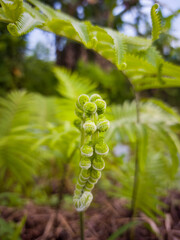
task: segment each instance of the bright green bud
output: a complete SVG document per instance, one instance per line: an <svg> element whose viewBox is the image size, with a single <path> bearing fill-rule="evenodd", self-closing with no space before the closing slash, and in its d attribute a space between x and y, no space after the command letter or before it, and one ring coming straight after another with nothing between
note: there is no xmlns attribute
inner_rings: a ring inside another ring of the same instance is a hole
<svg viewBox="0 0 180 240"><path fill-rule="evenodd" d="M77 116L82 119L83 117L83 111L76 107L75 110L75 112L76 116Z"/></svg>
<svg viewBox="0 0 180 240"><path fill-rule="evenodd" d="M100 95L98 94L93 94L92 96L91 94L90 101L93 102L94 102L98 99L102 99Z"/></svg>
<svg viewBox="0 0 180 240"><path fill-rule="evenodd" d="M95 145L95 150L96 154L100 155L104 155L108 154L109 150L109 147L107 146L108 145L102 142L98 143Z"/></svg>
<svg viewBox="0 0 180 240"><path fill-rule="evenodd" d="M96 104L91 102L88 102L84 104L84 110L87 116L88 115L89 116L95 113L97 109L97 108Z"/></svg>
<svg viewBox="0 0 180 240"><path fill-rule="evenodd" d="M104 132L108 130L110 126L110 122L109 121L105 119L102 119L98 121L97 126L97 127L100 132Z"/></svg>
<svg viewBox="0 0 180 240"><path fill-rule="evenodd" d="M94 184L87 182L85 187L85 191L90 191L94 188Z"/></svg>
<svg viewBox="0 0 180 240"><path fill-rule="evenodd" d="M78 119L75 119L74 122L75 127L79 129L80 131L81 127L81 121L78 117Z"/></svg>
<svg viewBox="0 0 180 240"><path fill-rule="evenodd" d="M98 117L99 120L105 120L106 119L104 115L105 114L100 114Z"/></svg>
<svg viewBox="0 0 180 240"><path fill-rule="evenodd" d="M95 179L91 177L88 179L88 182L92 184L96 184L98 180L99 179Z"/></svg>
<svg viewBox="0 0 180 240"><path fill-rule="evenodd" d="M89 120L85 122L83 126L84 129L86 134L88 135L92 135L96 130L96 126L94 122L90 120Z"/></svg>
<svg viewBox="0 0 180 240"><path fill-rule="evenodd" d="M82 190L84 186L79 184L78 182L76 185L76 189L78 190Z"/></svg>
<svg viewBox="0 0 180 240"><path fill-rule="evenodd" d="M81 162L80 160L79 166L84 169L89 169L91 166L91 160L90 159L86 157L82 157Z"/></svg>
<svg viewBox="0 0 180 240"><path fill-rule="evenodd" d="M92 167L96 170L100 171L104 169L105 165L105 163L103 159L99 156L97 156L97 157L93 159L93 162Z"/></svg>
<svg viewBox="0 0 180 240"><path fill-rule="evenodd" d="M79 187L80 185L82 189L83 189L86 183L87 182L82 182L79 180L78 180L77 184Z"/></svg>
<svg viewBox="0 0 180 240"><path fill-rule="evenodd" d="M86 102L89 102L89 98L88 95L84 94L80 95L77 102L77 106L82 110L83 110L83 107Z"/></svg>
<svg viewBox="0 0 180 240"><path fill-rule="evenodd" d="M88 181L79 177L78 182L80 185L86 185L84 184Z"/></svg>
<svg viewBox="0 0 180 240"><path fill-rule="evenodd" d="M87 179L82 178L82 175L79 175L79 180L78 181L82 184L86 183Z"/></svg>
<svg viewBox="0 0 180 240"><path fill-rule="evenodd" d="M93 169L91 171L90 178L97 181L101 176L101 171L100 171Z"/></svg>
<svg viewBox="0 0 180 240"><path fill-rule="evenodd" d="M88 179L90 177L90 173L91 173L90 169L86 170L87 169L82 169L80 173L80 177L83 179Z"/></svg>
<svg viewBox="0 0 180 240"><path fill-rule="evenodd" d="M93 154L93 147L90 146L86 144L82 146L81 149L81 155L88 157L91 157Z"/></svg>
<svg viewBox="0 0 180 240"><path fill-rule="evenodd" d="M103 114L105 112L106 108L106 102L105 101L101 99L97 99L95 102L95 103L97 106L97 113L99 114Z"/></svg>

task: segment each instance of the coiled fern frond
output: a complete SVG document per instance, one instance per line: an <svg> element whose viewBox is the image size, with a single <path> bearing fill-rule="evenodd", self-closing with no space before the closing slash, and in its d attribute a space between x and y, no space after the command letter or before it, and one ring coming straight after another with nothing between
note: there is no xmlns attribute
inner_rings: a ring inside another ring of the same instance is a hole
<svg viewBox="0 0 180 240"><path fill-rule="evenodd" d="M14 36L20 36L26 34L32 30L36 27L41 26L42 24L42 22L38 21L34 18L28 13L24 12L18 19L15 23L9 23L7 27L9 32Z"/></svg>
<svg viewBox="0 0 180 240"><path fill-rule="evenodd" d="M101 177L101 171L105 168L105 163L103 157L109 153L109 149L104 140L104 134L108 129L110 124L108 120L105 119L104 115L106 108L106 103L98 94L94 94L89 98L86 94L80 95L76 104L76 108L75 110L76 114L79 118L75 120L74 124L81 132L81 158L79 164L81 170L79 176L74 194L73 202L77 211L82 212L88 208L93 198L93 196L91 192L95 185Z"/></svg>

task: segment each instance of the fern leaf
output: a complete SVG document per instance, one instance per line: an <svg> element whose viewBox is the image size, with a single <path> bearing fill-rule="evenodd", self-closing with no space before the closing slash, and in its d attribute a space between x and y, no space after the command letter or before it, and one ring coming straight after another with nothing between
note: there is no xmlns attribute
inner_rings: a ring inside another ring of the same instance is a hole
<svg viewBox="0 0 180 240"><path fill-rule="evenodd" d="M166 113L169 114L174 118L177 119L177 123L180 122L180 117L177 111L175 110L177 109L174 109L167 104L166 104L162 101L157 99L151 98L152 99L148 100L149 103L153 103L154 106L155 104L155 106L160 108L162 112L163 110L166 115ZM170 122L172 125L174 121L173 120L172 118L170 121Z"/></svg>
<svg viewBox="0 0 180 240"><path fill-rule="evenodd" d="M151 40L149 39L145 39L141 37L136 37L124 36L124 39L127 46L127 48L129 51L130 52L134 52L132 53L136 52L143 51L147 49L151 46Z"/></svg>
<svg viewBox="0 0 180 240"><path fill-rule="evenodd" d="M169 167L169 172L171 177L174 178L176 173L177 173L178 168L179 164L178 151L177 146L175 140L180 141L172 136L175 135L168 129L167 129L160 127L160 131L158 132L163 135L163 139L164 141L167 145L169 149L169 153L170 151L172 161L169 164L168 169ZM179 146L179 143L178 144Z"/></svg>
<svg viewBox="0 0 180 240"><path fill-rule="evenodd" d="M11 19L7 17L1 7L0 10L0 21L3 22L8 23L12 21Z"/></svg>
<svg viewBox="0 0 180 240"><path fill-rule="evenodd" d="M37 7L47 18L51 19L55 18L56 15L57 17L57 11L56 11L52 8L50 7L46 4L41 3L40 1L32 0L28 0L28 2L29 2Z"/></svg>
<svg viewBox="0 0 180 240"><path fill-rule="evenodd" d="M152 41L154 41L158 39L161 32L161 22L159 12L157 10L159 6L157 3L153 5L151 9L151 13L152 27Z"/></svg>
<svg viewBox="0 0 180 240"><path fill-rule="evenodd" d="M117 32L110 29L106 29L107 33L112 37L114 44L114 48L116 61L116 65L120 70L125 68L126 64L124 61L125 61L125 57L126 49L125 41L123 35L118 34Z"/></svg>
<svg viewBox="0 0 180 240"><path fill-rule="evenodd" d="M45 23L45 22L47 19L47 17L41 13L40 12L37 8L32 7L29 3L25 2L24 1L23 5L25 12L29 13L30 15L38 21L43 22L41 23Z"/></svg>
<svg viewBox="0 0 180 240"><path fill-rule="evenodd" d="M87 46L89 41L89 37L86 26L84 23L80 23L80 22L61 19L54 19L52 20L47 22L47 26L50 30L59 35L64 36L73 40L75 40L79 42L85 44L83 45Z"/></svg>
<svg viewBox="0 0 180 240"><path fill-rule="evenodd" d="M153 219L156 219L156 214L161 215L163 214L159 207L164 205L158 198L167 190L167 186L172 182L177 173L179 164L178 157L180 150L180 142L178 136L170 129L178 123L179 125L179 116L165 104L158 101L156 105L156 101L148 101L144 103L140 103L141 124L136 124L136 106L134 102L130 103L125 103L121 106L112 106L110 114L112 123L109 133L110 131L111 136L106 135L111 141L112 144L113 139L117 139L117 133L120 138L122 143L132 145L133 149L136 142L138 143L138 157L140 168L138 179L138 185L136 193L134 206L137 211L141 211ZM116 169L117 159L119 158L114 157L114 162L112 155L111 163L106 165L107 169L113 172L111 176L113 180L121 183L121 187L114 185L110 187L110 194L119 197L124 197L130 201L132 200L132 192L133 180L132 176L134 173L134 165L135 153L133 156L129 156L129 161L120 162L122 170ZM138 132L138 139L135 137ZM129 144L130 141L133 144Z"/></svg>
<svg viewBox="0 0 180 240"><path fill-rule="evenodd" d="M79 36L79 39L80 37L82 43L86 46L88 45L89 39L89 35L88 33L86 24L80 22L74 21L73 20L72 25L76 31Z"/></svg>

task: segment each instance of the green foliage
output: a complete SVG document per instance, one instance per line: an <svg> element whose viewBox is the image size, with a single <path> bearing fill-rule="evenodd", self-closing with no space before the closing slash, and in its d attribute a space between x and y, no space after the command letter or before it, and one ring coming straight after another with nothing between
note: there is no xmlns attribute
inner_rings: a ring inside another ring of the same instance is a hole
<svg viewBox="0 0 180 240"><path fill-rule="evenodd" d="M128 230L133 227L138 223L136 222L130 222L122 226L109 237L108 240L114 240L118 238L118 237L122 235Z"/></svg>
<svg viewBox="0 0 180 240"><path fill-rule="evenodd" d="M27 108L33 103L31 94L27 95L24 91L20 92L14 92L9 95L7 99L0 98L0 134L1 138L0 145L0 158L1 176L1 180L5 178L6 174L9 172L13 176L15 181L17 180L25 184L31 177L35 172L35 167L37 164L37 157L36 152L31 150L32 143L34 142L34 137L30 128L29 127L30 116L27 111Z"/></svg>
<svg viewBox="0 0 180 240"><path fill-rule="evenodd" d="M1 218L0 219L0 237L4 240L21 240L20 235L26 220L26 217L24 217L19 224L15 224L14 222L7 222Z"/></svg>
<svg viewBox="0 0 180 240"><path fill-rule="evenodd" d="M78 63L78 67L77 71L80 75L81 76L88 76L88 77L92 82L97 84L97 88L96 91L97 93L97 89L105 99L111 103L123 103L125 98L127 100L132 100L133 98L133 93L130 89L131 85L130 84L127 80L125 75L121 72L116 69L110 69L104 70L99 66L98 65L93 63L94 62L85 63L81 61Z"/></svg>
<svg viewBox="0 0 180 240"><path fill-rule="evenodd" d="M180 70L178 66L165 62L155 49L151 45L152 41L138 37L128 37L116 31L111 30L111 29L94 26L89 22L79 21L59 11L54 10L48 6L36 0L29 1L38 8L40 12L35 8L31 8L28 4L24 5L24 13L28 18L20 23L16 24L17 28L13 28L12 34L18 35L24 34L32 29L33 22L31 18L34 18L34 21L41 22L42 26L37 26L47 31L51 31L57 34L82 43L84 46L97 52L117 66L118 69L126 69L126 72L130 72L129 79L138 91L146 89L157 88L175 87L180 86L179 75ZM151 12L153 25L153 29L152 33L153 37L153 41L159 37L160 29L160 23L159 16L156 9L158 4L155 4L152 8ZM140 74L135 76L131 79L132 73L136 69L140 69ZM131 64L133 58L133 66ZM149 72L151 68L152 72Z"/></svg>
<svg viewBox="0 0 180 240"><path fill-rule="evenodd" d="M37 171L41 176L50 177L49 169L64 183L68 176L71 180L77 172L77 160L79 156L78 150L79 135L72 125L74 118L74 100L81 93L91 93L99 86L89 78L82 77L63 68L54 68L53 70L59 82L57 90L61 97L46 99L41 96L19 92L13 92L5 99L0 99L0 157L1 181L12 175L11 182L5 183L10 187L16 181L23 183L31 181L33 176L38 176ZM112 186L109 190L112 195L132 200L133 197L135 212L142 211L155 220L156 214L163 214L159 207L163 205L159 197L175 178L177 173L179 164L180 142L177 134L179 130L180 118L177 112L160 101L153 100L140 103L140 122L137 123L137 111L135 102L127 103L122 106L112 106L108 115L112 122L112 126L106 137L113 149L120 142L128 145L131 151L128 160L123 160L112 151L107 166L107 181L113 180L117 184ZM115 65L118 70L123 70L121 77L128 80L133 86L135 91L157 88L180 87L180 67L173 64L166 62L152 44L158 39L161 31L160 15L157 11L157 3L151 8L152 27L152 40L145 39L140 37L128 37L114 30L93 25L86 21L79 21L36 0L29 0L32 6L27 3L23 3L23 8L16 12L12 9L17 7L19 0L13 2L1 1L0 20L8 23L8 30L14 36L20 36L27 33L36 27L52 32L83 44L86 48L94 50ZM80 180L75 193L75 204L78 209L83 210L91 203L92 195L88 192L94 186L92 181L98 179L100 175L98 170L104 167L104 161L99 157L89 160L94 151L96 155L104 155L109 149L103 141L95 142L93 137L93 144L89 142L82 146L81 151L82 158L80 164L83 170L80 175ZM99 113L104 111L104 101L89 102L82 106L83 99L77 103L76 113L80 118L89 117L96 111ZM94 118L85 122L84 130L87 136L94 135L96 126L100 133L108 128L108 122L104 119L99 119L94 126ZM119 94L119 83L110 83L110 77L106 77L95 69L100 76L103 85ZM135 168L136 156L139 164L136 194L133 196L133 177ZM92 177L87 170L93 166L97 169ZM39 202L47 201L46 193L39 196ZM38 159L43 160L47 167L40 169ZM82 129L82 123L76 120L76 126ZM86 191L82 193L82 184ZM91 182L83 181L88 178ZM119 162L120 169L116 167ZM37 190L36 196L40 193Z"/></svg>
<svg viewBox="0 0 180 240"><path fill-rule="evenodd" d="M19 207L23 206L24 202L24 201L20 196L20 194L13 192L2 192L4 193L0 193L0 200L1 206Z"/></svg>
<svg viewBox="0 0 180 240"><path fill-rule="evenodd" d="M138 56L136 55L128 55L127 60L127 65L130 67L125 70L125 72L137 91L142 91L148 89L162 88L175 87L179 87L180 85L179 73L180 71L179 67L172 64L164 61L165 60L162 60L157 51L156 51L151 47L148 52L148 57L147 55ZM149 63L149 62L153 60L153 64ZM147 60L147 56L150 60L148 62ZM157 65L153 65L157 63Z"/></svg>
<svg viewBox="0 0 180 240"><path fill-rule="evenodd" d="M132 191L134 170L135 152L136 145L138 141L138 153L139 169L137 189L134 201L135 211L142 211L153 219L156 219L156 214L162 214L159 208L162 204L158 197L164 193L167 188L176 177L177 171L178 173L179 161L178 156L180 152L180 142L177 135L174 131L174 127L179 130L180 125L179 116L177 112L161 101L153 99L152 101L148 101L140 104L140 124L136 124L136 105L134 102L130 103L125 102L123 106L113 106L109 117L111 120L111 127L107 135L107 138L112 145L111 148L115 147L118 141L117 139L118 135L120 138L119 142L131 146L130 151L125 160L120 163L120 168L116 168L117 157L115 151L111 156L111 162L107 167L108 168L107 174L116 181L121 184L121 187L111 185L110 192L113 196L124 197L130 200L132 199Z"/></svg>
<svg viewBox="0 0 180 240"><path fill-rule="evenodd" d="M9 19L13 21L11 22L16 22L19 18L23 12L23 0L14 0L16 1L10 0L1 0L0 2L2 6L3 11L5 15Z"/></svg>
<svg viewBox="0 0 180 240"><path fill-rule="evenodd" d="M10 35L9 34L4 23L0 23L0 70L1 74L0 83L1 86L0 91L0 96L4 96L12 90L19 89L25 89L32 92L38 92L44 95L57 95L56 89L57 80L54 74L52 69L54 64L51 62L40 60L45 56L48 61L48 55L47 50L42 47L42 45L38 45L36 49L36 53L31 56L26 56L26 42L24 37L19 38L15 38Z"/></svg>
<svg viewBox="0 0 180 240"><path fill-rule="evenodd" d="M46 15L46 21L44 21L44 25L43 29L48 30L60 35L65 36L69 38L80 42L88 48L93 49L98 52L103 56L113 62L119 68L124 68L123 60L124 61L126 45L128 50L131 50L135 44L136 52L140 49L146 49L151 43L151 41L139 38L131 38L125 37L121 34L115 31L109 30L111 29L101 28L93 25L88 22L80 22L69 16L63 13L56 11L45 5L37 1L33 0L30 2L38 7L42 13L42 15ZM26 20L26 22L21 23L19 34L26 33L33 27L29 25L29 29L26 28L26 31L22 32L21 29L23 29L26 23L30 22L30 20ZM43 18L36 14L36 9L33 15L33 10L31 14L38 21L42 21ZM24 5L25 9L29 13L27 5ZM16 35L17 32L10 32ZM17 31L19 25L17 23ZM58 27L61 26L61 28Z"/></svg>
<svg viewBox="0 0 180 240"><path fill-rule="evenodd" d="M73 73L68 70L64 68L55 67L54 70L54 72L59 82L57 89L58 93L62 96L69 99L77 99L78 96L83 93L91 93L96 87L97 86L95 82L93 84L86 76L82 77L75 72L73 72Z"/></svg>
<svg viewBox="0 0 180 240"><path fill-rule="evenodd" d="M46 96L50 96L54 95L57 96L56 86L58 82L53 72L53 64L50 62L43 61L39 59L38 60L38 56L32 56L25 58L22 68L22 75L19 81L17 88L25 88L27 91L39 93Z"/></svg>

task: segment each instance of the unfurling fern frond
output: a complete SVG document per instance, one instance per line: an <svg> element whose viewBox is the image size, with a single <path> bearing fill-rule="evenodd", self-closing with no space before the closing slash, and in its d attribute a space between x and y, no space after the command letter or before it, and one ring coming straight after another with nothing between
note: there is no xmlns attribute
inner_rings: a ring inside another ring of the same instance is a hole
<svg viewBox="0 0 180 240"><path fill-rule="evenodd" d="M9 23L7 27L9 32L14 36L20 36L26 34L36 27L41 26L42 24L42 22L38 21L34 18L28 13L24 12L15 23Z"/></svg>
<svg viewBox="0 0 180 240"><path fill-rule="evenodd" d="M81 132L81 158L79 164L81 171L77 182L73 200L76 210L80 212L86 210L89 206L93 198L93 196L91 192L95 185L98 181L101 176L101 171L105 168L105 163L103 157L109 153L109 149L104 140L104 134L108 129L110 124L108 120L105 119L104 115L106 108L106 101L102 100L101 96L97 94L94 94L89 98L86 94L80 95L76 104L76 113L79 118L75 121L75 125Z"/></svg>
<svg viewBox="0 0 180 240"><path fill-rule="evenodd" d="M159 6L157 3L153 5L151 9L151 13L152 27L152 41L154 41L158 39L161 32L161 21L159 13L157 10Z"/></svg>

